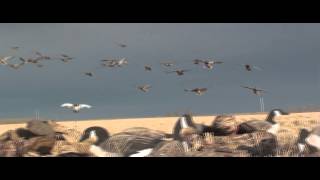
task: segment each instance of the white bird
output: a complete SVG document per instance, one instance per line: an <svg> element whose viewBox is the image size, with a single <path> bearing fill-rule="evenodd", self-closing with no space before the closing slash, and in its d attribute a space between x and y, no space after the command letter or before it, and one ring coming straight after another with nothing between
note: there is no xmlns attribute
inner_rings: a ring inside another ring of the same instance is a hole
<svg viewBox="0 0 320 180"><path fill-rule="evenodd" d="M61 105L61 107L68 108L68 109L72 109L73 111L73 112L77 113L78 112L82 109L84 108L88 108L88 109L92 107L92 106L85 104L77 104L65 103Z"/></svg>
<svg viewBox="0 0 320 180"><path fill-rule="evenodd" d="M7 56L5 57L1 57L0 60L0 64L4 65L8 65L7 61L13 58L13 56Z"/></svg>

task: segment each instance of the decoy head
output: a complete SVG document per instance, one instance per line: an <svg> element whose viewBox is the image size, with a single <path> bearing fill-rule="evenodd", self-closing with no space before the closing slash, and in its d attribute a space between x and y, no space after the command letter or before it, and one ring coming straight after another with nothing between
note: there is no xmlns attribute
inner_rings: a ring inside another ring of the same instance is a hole
<svg viewBox="0 0 320 180"><path fill-rule="evenodd" d="M306 144L306 139L309 135L310 133L307 129L303 128L304 129L300 129L299 135L297 140L297 144L299 149L300 154L301 153L305 150Z"/></svg>
<svg viewBox="0 0 320 180"><path fill-rule="evenodd" d="M81 142L87 139L96 139L94 144L97 145L98 145L103 142L109 138L109 132L105 129L101 127L95 126L91 127L90 127L85 130L81 138L80 137L80 142Z"/></svg>
<svg viewBox="0 0 320 180"><path fill-rule="evenodd" d="M289 115L289 113L285 111L284 111L281 109L273 109L271 112L272 115L275 116L288 115Z"/></svg>

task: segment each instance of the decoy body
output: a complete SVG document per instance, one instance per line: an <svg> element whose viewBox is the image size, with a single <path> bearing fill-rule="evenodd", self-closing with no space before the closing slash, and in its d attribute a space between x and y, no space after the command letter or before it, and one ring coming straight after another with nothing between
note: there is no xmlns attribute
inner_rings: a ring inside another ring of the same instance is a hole
<svg viewBox="0 0 320 180"><path fill-rule="evenodd" d="M275 121L275 117L277 117L282 115L286 115L290 114L280 109L274 109L272 110L271 110L266 119L266 120L263 121L259 120L253 120L241 123L238 127L238 134L251 133L257 131L266 131L273 134L276 134L280 127L280 125L279 123Z"/></svg>

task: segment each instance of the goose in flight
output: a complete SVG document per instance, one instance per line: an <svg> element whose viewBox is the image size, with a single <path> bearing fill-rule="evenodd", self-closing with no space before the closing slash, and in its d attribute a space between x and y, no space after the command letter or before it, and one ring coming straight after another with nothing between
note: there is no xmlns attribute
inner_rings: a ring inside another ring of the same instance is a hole
<svg viewBox="0 0 320 180"><path fill-rule="evenodd" d="M21 47L17 46L14 46L10 48L13 50L17 50Z"/></svg>
<svg viewBox="0 0 320 180"><path fill-rule="evenodd" d="M249 72L253 70L253 69L262 70L262 69L256 66L251 65L247 64L243 64L243 66L244 66L246 71L250 71Z"/></svg>
<svg viewBox="0 0 320 180"><path fill-rule="evenodd" d="M8 65L8 62L6 62L14 57L12 56L8 56L4 57L1 57L0 60L0 64L3 65Z"/></svg>
<svg viewBox="0 0 320 180"><path fill-rule="evenodd" d="M216 64L220 64L224 63L221 61L209 60L204 60L196 59L192 61L194 62L193 63L197 65L201 64L201 63L203 64L203 68L212 69L213 69L214 65Z"/></svg>
<svg viewBox="0 0 320 180"><path fill-rule="evenodd" d="M179 76L185 75L184 74L184 73L192 70L187 69L177 69L179 70L172 71L168 71L165 73L175 73Z"/></svg>
<svg viewBox="0 0 320 180"><path fill-rule="evenodd" d="M128 46L125 44L116 42L116 44L120 47L124 48Z"/></svg>
<svg viewBox="0 0 320 180"><path fill-rule="evenodd" d="M91 72L85 72L84 74L87 76L93 77L94 74Z"/></svg>
<svg viewBox="0 0 320 180"><path fill-rule="evenodd" d="M259 89L255 87L241 86L241 87L252 90L252 92L256 95L261 95L262 92L267 92L265 90L261 89Z"/></svg>
<svg viewBox="0 0 320 180"><path fill-rule="evenodd" d="M12 68L16 70L20 68L21 66L22 68L22 65L26 64L22 62L23 63L13 64L8 64L9 67Z"/></svg>
<svg viewBox="0 0 320 180"><path fill-rule="evenodd" d="M185 89L186 92L193 92L197 94L195 95L203 95L203 92L204 94L207 90L207 88L195 88L193 89Z"/></svg>
<svg viewBox="0 0 320 180"><path fill-rule="evenodd" d="M221 64L224 62L220 61L212 61L214 60L210 61L209 60L207 61L202 62L204 63L204 66L202 67L209 69L213 69L213 68L215 64Z"/></svg>
<svg viewBox="0 0 320 180"><path fill-rule="evenodd" d="M43 54L37 51L34 53L40 58L38 59L50 60L51 58L51 57L43 55Z"/></svg>
<svg viewBox="0 0 320 180"><path fill-rule="evenodd" d="M119 60L115 59L110 59L110 60L108 59L100 60L106 63L101 64L104 66L113 67L117 67L115 66L120 67L121 67L126 64L128 64L128 60L127 62L126 58L123 58Z"/></svg>
<svg viewBox="0 0 320 180"><path fill-rule="evenodd" d="M152 67L147 65L145 66L144 67L145 71L152 71Z"/></svg>
<svg viewBox="0 0 320 180"><path fill-rule="evenodd" d="M174 65L174 63L172 62L161 62L160 64L166 67L170 67Z"/></svg>
<svg viewBox="0 0 320 180"><path fill-rule="evenodd" d="M143 92L148 92L150 90L151 86L152 85L143 85L136 87Z"/></svg>
<svg viewBox="0 0 320 180"><path fill-rule="evenodd" d="M81 109L86 108L91 108L92 106L85 104L77 104L65 103L61 105L61 107L68 108L68 109L72 109L74 111L72 112L78 113Z"/></svg>

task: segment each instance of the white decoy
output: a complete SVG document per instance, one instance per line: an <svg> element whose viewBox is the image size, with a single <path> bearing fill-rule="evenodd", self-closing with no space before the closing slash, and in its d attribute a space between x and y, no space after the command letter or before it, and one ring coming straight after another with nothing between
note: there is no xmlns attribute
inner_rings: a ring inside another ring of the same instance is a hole
<svg viewBox="0 0 320 180"><path fill-rule="evenodd" d="M61 105L61 107L68 108L68 109L72 109L74 113L75 112L76 113L80 111L81 109L86 108L91 108L92 106L85 104L77 104L65 103Z"/></svg>

